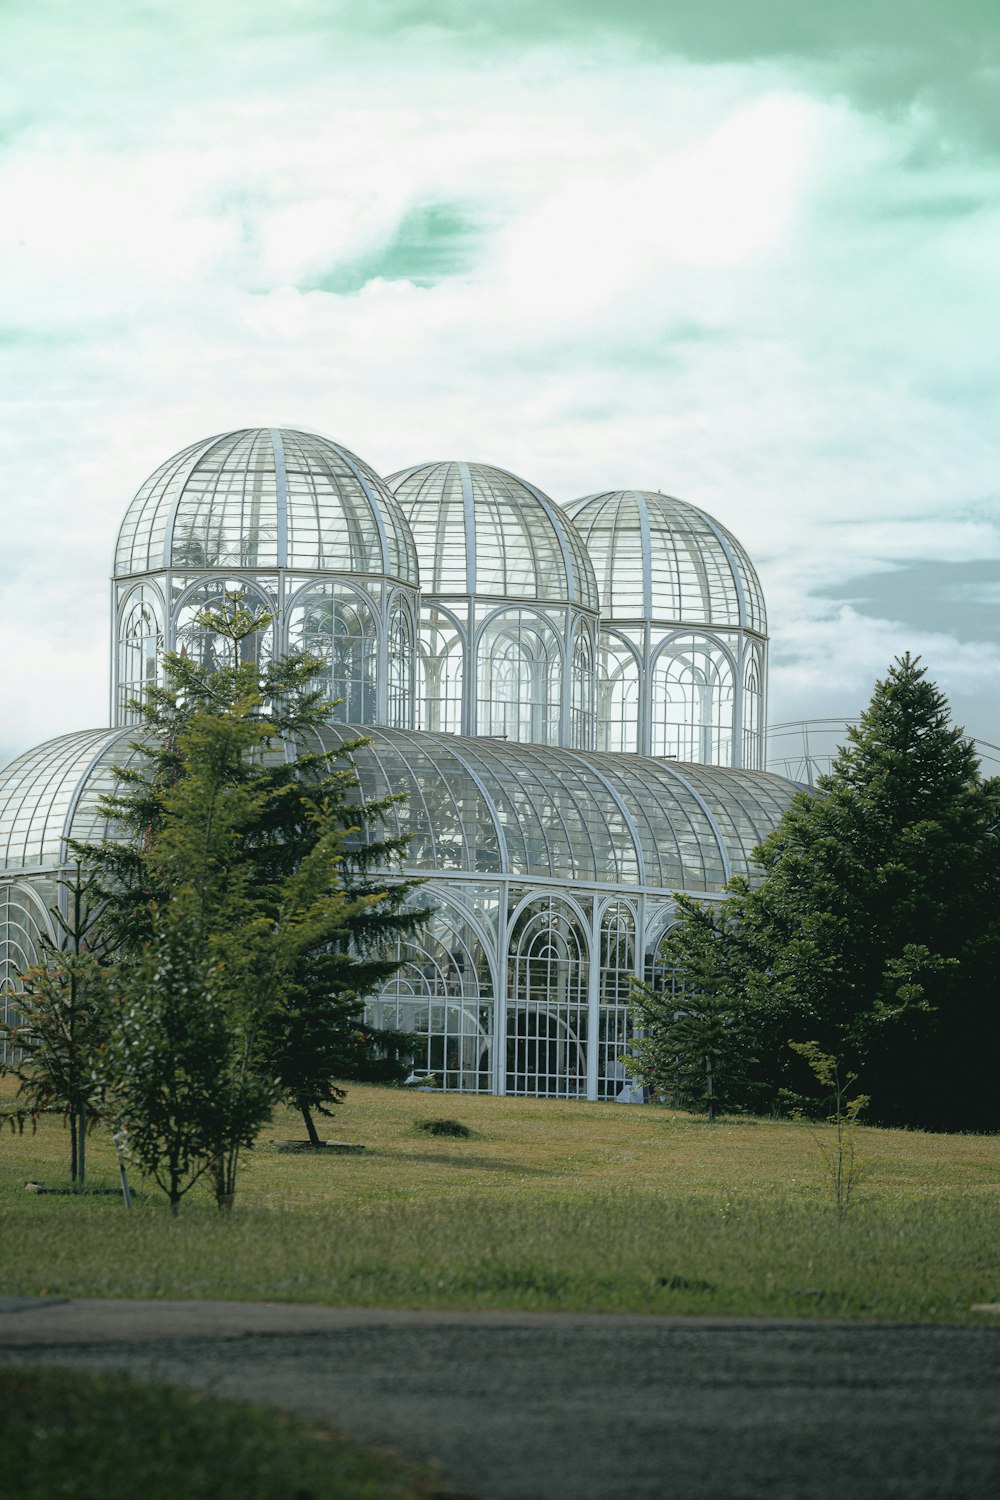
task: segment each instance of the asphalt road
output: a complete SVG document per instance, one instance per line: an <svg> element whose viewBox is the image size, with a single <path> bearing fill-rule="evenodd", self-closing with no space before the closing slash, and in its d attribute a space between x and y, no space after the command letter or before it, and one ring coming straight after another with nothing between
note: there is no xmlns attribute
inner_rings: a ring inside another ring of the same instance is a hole
<svg viewBox="0 0 1000 1500"><path fill-rule="evenodd" d="M70 1302L0 1299L0 1358L125 1371L274 1403L313 1416L414 1458L434 1459L458 1490L479 1500L826 1500L996 1500L1000 1493L1000 1329L569 1316L417 1314L235 1304Z"/></svg>

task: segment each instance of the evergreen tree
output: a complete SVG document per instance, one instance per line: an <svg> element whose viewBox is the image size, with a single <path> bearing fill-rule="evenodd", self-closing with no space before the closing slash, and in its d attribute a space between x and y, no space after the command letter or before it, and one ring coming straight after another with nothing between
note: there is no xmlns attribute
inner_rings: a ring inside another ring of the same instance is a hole
<svg viewBox="0 0 1000 1500"><path fill-rule="evenodd" d="M669 978L662 988L636 981L631 999L638 1030L630 1045L626 1064L630 1072L652 1087L655 1093L675 1106L715 1118L717 1113L740 1112L753 1106L754 1090L752 1079L753 1045L740 988L733 980L739 972L739 937L726 913L682 895L678 897L679 921L660 946L663 973Z"/></svg>
<svg viewBox="0 0 1000 1500"><path fill-rule="evenodd" d="M116 789L101 807L115 825L120 838L77 847L77 854L98 874L106 899L102 926L121 963L136 962L154 935L155 913L165 908L184 872L167 868L161 847L172 823L171 795L186 775L187 734L195 723L241 721L252 733L228 766L230 795L243 790L257 798L239 833L239 859L260 911L276 916L282 891L316 849L320 829L337 828L336 847L329 846L341 896L340 926L299 947L263 1011L261 1039L282 1096L302 1112L310 1140L319 1142L313 1113L325 1113L342 1094L335 1081L347 1077L402 1077L409 1037L363 1024L364 998L396 968L395 945L427 917L409 898L415 882L389 881L374 872L398 861L406 842L378 831L393 799L360 800L354 772L339 761L364 740L327 752L321 734L330 707L321 688L324 664L301 653L257 663L254 641L271 616L248 609L240 591L233 591L218 609L202 611L196 623L224 644L209 669L176 652L164 657L165 686L152 688L140 707L143 729L135 743L139 764L116 769Z"/></svg>
<svg viewBox="0 0 1000 1500"><path fill-rule="evenodd" d="M812 1041L859 1075L875 1116L884 1121L941 1128L997 1128L1000 1111L993 1075L1000 1033L1000 1012L995 997L1000 938L998 846L1000 783L981 780L973 746L950 722L947 703L916 660L906 655L895 662L815 793L796 796L781 822L754 854L762 873L759 882L733 881L724 917L734 939L716 952L728 955L718 981L733 1006L744 1007L771 1104L778 1105L783 1090L798 1092L805 1066L788 1051L788 1040Z"/></svg>

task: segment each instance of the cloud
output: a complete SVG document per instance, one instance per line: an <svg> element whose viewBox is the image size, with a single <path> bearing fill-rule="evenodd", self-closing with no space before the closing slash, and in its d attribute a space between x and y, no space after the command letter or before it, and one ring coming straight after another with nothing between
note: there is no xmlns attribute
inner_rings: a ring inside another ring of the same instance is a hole
<svg viewBox="0 0 1000 1500"><path fill-rule="evenodd" d="M774 703L787 718L859 705L895 651L924 641L946 686L994 680L995 638L973 611L960 632L944 630L930 589L927 614L902 610L881 581L934 558L961 567L999 554L997 488L1000 172L948 95L959 68L975 71L972 48L930 28L929 6L877 33L868 8L607 6L292 5L279 24L258 3L146 8L105 3L83 20L45 1L7 8L6 54L21 58L20 85L0 148L0 276L10 292L0 337L0 455L6 564L0 594L8 749L104 716L107 570L115 528L132 491L169 452L225 427L288 422L330 433L386 472L426 458L479 457L527 475L559 500L618 484L661 488L705 506L740 536L762 568L775 634ZM881 47L913 84L901 107L862 94Z"/></svg>

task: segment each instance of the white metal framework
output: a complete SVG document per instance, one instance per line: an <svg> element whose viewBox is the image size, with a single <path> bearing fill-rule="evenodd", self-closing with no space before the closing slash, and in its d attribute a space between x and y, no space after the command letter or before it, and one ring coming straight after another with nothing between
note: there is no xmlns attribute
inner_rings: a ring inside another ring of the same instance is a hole
<svg viewBox="0 0 1000 1500"><path fill-rule="evenodd" d="M129 505L118 539L113 582L112 728L65 736L25 754L0 774L0 984L4 1008L51 923L70 840L115 836L98 815L98 800L134 753L134 701L159 679L163 650L180 649L211 667L222 647L198 621L199 611L235 586L275 619L247 648L262 656L303 648L326 661L331 708L323 744L337 749L364 730L371 738L352 758L364 797L403 793L388 815L393 831L408 836L406 873L426 877L418 898L434 908L424 931L399 951L400 969L370 1007L374 1019L420 1035L423 1065L446 1087L610 1099L630 1093L621 1062L633 974L660 982L657 953L680 889L714 899L733 873L751 873L751 851L778 820L796 787L761 770L766 682L766 621L759 581L740 543L706 513L664 495L626 489L590 496L562 508L529 482L485 464L442 462L405 469L386 480L338 443L294 429L238 430L194 444L159 467Z"/></svg>
<svg viewBox="0 0 1000 1500"><path fill-rule="evenodd" d="M376 728L352 757L361 793L368 798L404 793L389 814L389 832L409 836L405 873L426 878L418 898L435 909L426 930L399 953L403 966L371 1005L373 1019L423 1036L421 1063L449 1088L604 1098L616 1096L625 1082L619 1061L632 974L653 974L658 943L673 916L675 891L685 889L717 896L730 875L751 873L750 851L775 824L796 789L793 784L765 773L688 765L621 754L571 751L416 731ZM31 751L0 773L0 847L4 856L6 988L13 988L39 932L52 930L46 912L68 858L68 841L115 835L98 813L98 798L113 785L113 766L135 763L133 727L68 735ZM331 725L321 735L325 748L339 749L363 727Z"/></svg>
<svg viewBox="0 0 1000 1500"><path fill-rule="evenodd" d="M412 533L420 567L422 597L416 722L419 728L495 736L521 742L589 748L594 742L595 664L599 601L593 567L579 534L553 501L535 486L502 469L463 461L421 464L388 477Z"/></svg>
<svg viewBox="0 0 1000 1500"><path fill-rule="evenodd" d="M329 693L338 703L333 716L369 723L412 724L414 641L417 616L418 567L412 536L393 494L370 466L342 446L317 435L289 429L244 429L210 438L176 454L152 474L130 503L117 539L112 604L117 651L112 666L112 715L115 723L135 721L129 705L156 676L158 653L180 648L211 665L221 644L195 622L198 612L229 588L243 588L251 605L276 612L274 627L253 649L278 652L304 647L329 661Z"/></svg>
<svg viewBox="0 0 1000 1500"><path fill-rule="evenodd" d="M593 561L602 605L598 689L598 744L604 748L715 764L763 768L767 635L765 607L759 579L742 545L718 521L686 502L655 492L622 489L589 496L566 505Z"/></svg>

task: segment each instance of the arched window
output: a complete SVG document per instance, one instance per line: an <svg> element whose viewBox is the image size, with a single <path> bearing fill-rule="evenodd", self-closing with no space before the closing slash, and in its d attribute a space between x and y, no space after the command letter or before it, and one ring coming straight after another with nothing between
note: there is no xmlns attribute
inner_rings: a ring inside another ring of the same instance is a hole
<svg viewBox="0 0 1000 1500"><path fill-rule="evenodd" d="M601 1006L599 1024L598 1097L602 1099L616 1098L623 1090L632 1086L623 1057L626 1053L631 1032L629 1006L632 985L635 974L635 914L627 902L609 903L602 917L600 936L601 950Z"/></svg>
<svg viewBox="0 0 1000 1500"><path fill-rule="evenodd" d="M17 995L23 990L22 975L41 959L43 937L51 937L48 920L41 905L27 888L16 883L0 886L0 1020L8 1024L18 1024L22 1018L17 1003ZM14 1061L13 1051L5 1041L0 1041L0 1061L7 1063Z"/></svg>
<svg viewBox="0 0 1000 1500"><path fill-rule="evenodd" d="M246 608L255 612L272 610L273 605L263 592L251 586L242 578L211 578L198 585L185 596L176 616L176 649L211 672L233 664L234 648L229 640L198 623L197 616L207 608L215 609L222 606L227 594L242 593ZM240 662L266 663L273 656L274 624L269 624L260 630L244 638L235 651Z"/></svg>
<svg viewBox="0 0 1000 1500"><path fill-rule="evenodd" d="M519 914L510 938L507 1020L507 1091L513 1094L583 1096L586 1091L586 1062L588 951L587 936L574 910L556 898L535 900Z"/></svg>
<svg viewBox="0 0 1000 1500"><path fill-rule="evenodd" d="M595 746L594 694L594 655L592 641L583 624L578 625L572 660L571 679L571 706L570 747L588 750Z"/></svg>
<svg viewBox="0 0 1000 1500"><path fill-rule="evenodd" d="M635 753L639 750L639 723L640 671L637 659L627 643L612 633L604 632L601 637L598 688L598 749L604 751Z"/></svg>
<svg viewBox="0 0 1000 1500"><path fill-rule="evenodd" d="M459 629L447 614L432 607L423 612L420 629L418 668L418 727L431 731L461 734L463 729L463 693L465 645Z"/></svg>
<svg viewBox="0 0 1000 1500"><path fill-rule="evenodd" d="M701 764L727 765L732 763L733 715L733 673L728 657L720 646L711 640L692 635L671 640L660 652L655 661L652 690L652 754Z"/></svg>
<svg viewBox="0 0 1000 1500"><path fill-rule="evenodd" d="M433 1074L439 1087L449 1089L484 1091L491 1089L491 1033L494 993L489 960L480 935L459 909L442 902L418 936L408 938L397 947L400 966L377 998L369 1002L368 1015L374 1025L414 1033L419 1039L413 1066L419 1071Z"/></svg>
<svg viewBox="0 0 1000 1500"><path fill-rule="evenodd" d="M412 629L410 619L402 608L397 607L391 617L387 640L388 668L388 722L392 727L405 728L413 727L413 685L414 669Z"/></svg>
<svg viewBox="0 0 1000 1500"><path fill-rule="evenodd" d="M763 769L763 739L761 719L761 684L763 675L760 648L754 643L750 643L747 649L744 669L743 692L743 765L749 769Z"/></svg>
<svg viewBox="0 0 1000 1500"><path fill-rule="evenodd" d="M531 610L508 610L490 622L481 636L478 671L478 733L529 743L557 746L559 738L562 680L562 657L559 636L551 623Z"/></svg>
<svg viewBox="0 0 1000 1500"><path fill-rule="evenodd" d="M377 650L378 644L374 605L366 596L331 583L315 585L296 597L289 614L289 644L291 650L303 650L326 661L328 665L327 690L335 705L330 715L334 721L363 724L374 723L376 716Z"/></svg>
<svg viewBox="0 0 1000 1500"><path fill-rule="evenodd" d="M130 704L143 699L151 686L158 681L159 661L163 648L163 624L162 607L158 594L149 585L140 585L127 596L120 615L118 638L118 681L116 711L116 723L123 724L136 722L139 714Z"/></svg>

